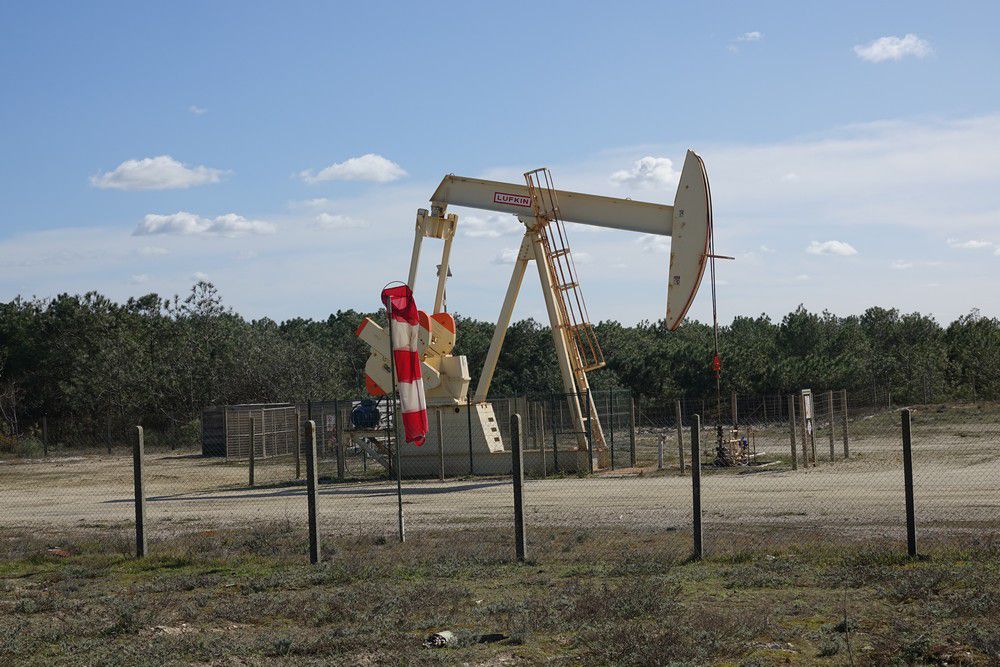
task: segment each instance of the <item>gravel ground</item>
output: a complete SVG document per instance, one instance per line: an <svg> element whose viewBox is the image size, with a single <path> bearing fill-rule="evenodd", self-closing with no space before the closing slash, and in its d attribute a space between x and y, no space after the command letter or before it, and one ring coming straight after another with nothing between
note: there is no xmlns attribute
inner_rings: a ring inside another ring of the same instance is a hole
<svg viewBox="0 0 1000 667"><path fill-rule="evenodd" d="M853 460L827 463L821 446L819 466L793 471L777 466L756 471L704 469L702 488L706 529L721 529L728 535L753 534L760 538L776 530L827 529L849 536L898 536L903 525L904 509L901 460L894 438L858 437L852 444ZM204 530L262 520L303 523L307 506L302 485L285 483L292 477L289 462L261 462L257 468L258 489L246 488L246 467L192 455L150 454L146 465L147 519L154 534L185 530ZM60 527L89 528L126 524L133 519L131 458L126 456L90 456L0 464L0 528L58 531ZM637 531L685 530L691 522L691 480L672 471L662 475L649 468L602 474L587 478L555 478L529 481L526 488L526 518L528 525ZM1000 531L1000 459L989 438L929 432L914 445L918 521L926 531ZM442 482L404 480L402 496L409 529L449 529L485 525L510 526L512 511L510 480L471 478ZM347 534L393 533L396 523L395 483L376 480L321 484L320 517L326 531Z"/></svg>

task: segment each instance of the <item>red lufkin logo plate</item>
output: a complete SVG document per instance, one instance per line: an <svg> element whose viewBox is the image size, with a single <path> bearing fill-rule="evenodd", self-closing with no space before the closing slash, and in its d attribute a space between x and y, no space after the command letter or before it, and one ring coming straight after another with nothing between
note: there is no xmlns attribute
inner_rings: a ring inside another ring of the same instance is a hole
<svg viewBox="0 0 1000 667"><path fill-rule="evenodd" d="M528 196L499 192L494 192L494 203L504 205L508 205L524 207L531 207L532 203L531 198Z"/></svg>

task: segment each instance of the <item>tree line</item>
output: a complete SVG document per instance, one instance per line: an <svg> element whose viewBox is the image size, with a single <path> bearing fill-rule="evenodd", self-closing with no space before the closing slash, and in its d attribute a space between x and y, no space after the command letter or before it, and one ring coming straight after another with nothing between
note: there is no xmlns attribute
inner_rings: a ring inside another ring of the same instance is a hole
<svg viewBox="0 0 1000 667"><path fill-rule="evenodd" d="M385 314L340 310L323 320L296 318L279 323L266 318L249 321L225 306L213 285L199 281L187 296L164 299L154 293L119 304L95 292L44 299L17 298L0 306L0 410L6 435L36 426L45 414L52 427L94 438L137 422L165 432L190 425L206 406L254 402L279 402L364 396L365 345L353 335L365 315L382 322ZM786 393L805 387L845 389L863 396L877 390L890 390L896 401L913 403L960 399L995 399L1000 397L1000 320L971 312L944 326L928 315L874 307L861 314L843 317L799 308L775 322L767 316L738 317L718 330L722 391L745 394ZM710 367L714 351L712 326L688 321L675 332L665 331L661 322L642 322L632 327L608 320L595 326L608 366L591 374L594 389L629 388L640 406L679 396L714 397L716 381ZM511 325L490 392L496 397L562 391L549 328L529 319ZM495 324L457 315L458 339L455 353L467 355L475 384L485 356Z"/></svg>

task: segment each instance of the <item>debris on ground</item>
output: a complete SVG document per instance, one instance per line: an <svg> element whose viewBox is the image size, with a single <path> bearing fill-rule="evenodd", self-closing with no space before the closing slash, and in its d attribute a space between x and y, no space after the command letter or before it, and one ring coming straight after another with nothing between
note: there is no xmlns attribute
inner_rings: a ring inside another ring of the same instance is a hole
<svg viewBox="0 0 1000 667"><path fill-rule="evenodd" d="M424 646L430 648L438 648L451 647L473 643L484 644L490 644L504 641L510 638L508 635L501 633L487 633L476 635L466 636L462 641L453 631L443 630L428 636L424 642Z"/></svg>
<svg viewBox="0 0 1000 667"><path fill-rule="evenodd" d="M424 646L430 648L443 648L457 643L457 638L453 632L446 630L442 630L428 636L424 642Z"/></svg>

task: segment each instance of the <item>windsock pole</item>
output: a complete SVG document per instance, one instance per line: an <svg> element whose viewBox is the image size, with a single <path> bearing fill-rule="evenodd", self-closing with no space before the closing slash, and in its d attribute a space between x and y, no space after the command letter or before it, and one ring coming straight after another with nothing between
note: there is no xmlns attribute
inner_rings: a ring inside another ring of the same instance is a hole
<svg viewBox="0 0 1000 667"><path fill-rule="evenodd" d="M395 368L395 359L392 334L392 307L390 298L385 298L383 303L386 309L389 345L391 392L392 400L389 409L393 426L392 431L392 439L394 443L394 464L396 475L396 481L398 516L398 534L400 542L405 542L405 526L401 487L401 452L398 422L396 416L398 400L398 392Z"/></svg>

